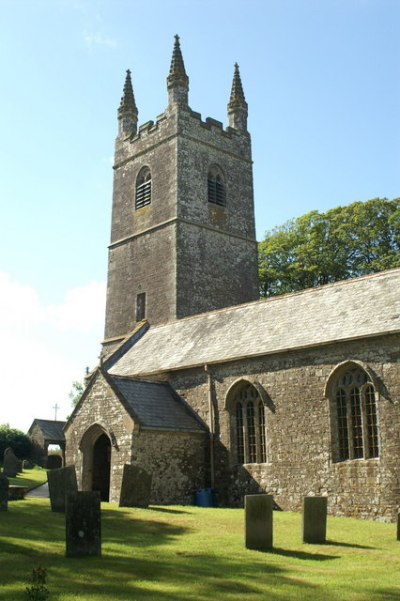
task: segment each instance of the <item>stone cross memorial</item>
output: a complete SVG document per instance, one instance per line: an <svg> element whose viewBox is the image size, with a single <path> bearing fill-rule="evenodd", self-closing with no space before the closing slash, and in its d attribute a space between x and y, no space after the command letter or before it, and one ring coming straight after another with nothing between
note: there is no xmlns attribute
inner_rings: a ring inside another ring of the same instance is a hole
<svg viewBox="0 0 400 601"><path fill-rule="evenodd" d="M135 465L125 464L123 474L119 505L121 507L148 507L150 498L152 475L147 472L143 469Z"/></svg>
<svg viewBox="0 0 400 601"><path fill-rule="evenodd" d="M7 477L2 474L0 474L0 512L3 511L7 511L8 509L8 496L9 482Z"/></svg>
<svg viewBox="0 0 400 601"><path fill-rule="evenodd" d="M96 491L86 491L67 494L66 512L66 556L71 557L94 556L101 556L101 504L100 493Z"/></svg>
<svg viewBox="0 0 400 601"><path fill-rule="evenodd" d="M273 544L273 495L257 494L255 495L245 495L245 544L246 548L257 550L267 550L272 548Z"/></svg>
<svg viewBox="0 0 400 601"><path fill-rule="evenodd" d="M55 469L47 471L51 511L64 513L66 509L66 494L76 492L78 491L76 474L74 465L63 468Z"/></svg>
<svg viewBox="0 0 400 601"><path fill-rule="evenodd" d="M322 544L326 542L327 512L327 497L316 496L316 497L304 497L303 516L303 543Z"/></svg>

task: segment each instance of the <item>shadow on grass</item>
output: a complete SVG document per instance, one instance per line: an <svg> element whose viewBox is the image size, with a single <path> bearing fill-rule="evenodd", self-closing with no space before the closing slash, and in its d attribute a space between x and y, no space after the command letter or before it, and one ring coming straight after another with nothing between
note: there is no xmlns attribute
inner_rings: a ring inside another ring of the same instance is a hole
<svg viewBox="0 0 400 601"><path fill-rule="evenodd" d="M171 514L187 514L191 513L189 511L181 510L158 506L149 506L148 509L157 512Z"/></svg>
<svg viewBox="0 0 400 601"><path fill-rule="evenodd" d="M329 560L334 560L340 558L337 556L318 553L311 553L304 551L292 551L285 549L278 548L274 547L269 553L281 556L293 558L303 560L324 561ZM265 553L268 553L266 550Z"/></svg>
<svg viewBox="0 0 400 601"><path fill-rule="evenodd" d="M365 545L356 544L330 540L326 540L326 545L340 547L346 548L365 549L375 549L376 547Z"/></svg>
<svg viewBox="0 0 400 601"><path fill-rule="evenodd" d="M173 513L182 513L175 510L160 513L104 508L102 514L103 557L65 558L65 515L52 513L47 505L23 502L14 510L1 515L0 548L0 601L22 601L26 599L25 589L33 568L40 564L48 570L48 585L52 601L71 601L79 599L99 601L207 601L214 599L221 601L258 601L272 597L276 601L298 601L302 596L309 601L335 601L338 595L323 584L312 583L304 574L304 567L290 565L291 558L308 560L307 569L311 575L312 561L318 562L341 558L322 554L320 547L317 554L276 548L267 553L248 552L237 546L221 548L218 531L207 540L198 537L202 527L184 524L185 517L177 516L175 524ZM397 598L394 590L388 588L380 591L371 591L370 599L377 601L392 601ZM287 561L279 560L278 556L287 557ZM318 566L315 571L321 572L322 568Z"/></svg>

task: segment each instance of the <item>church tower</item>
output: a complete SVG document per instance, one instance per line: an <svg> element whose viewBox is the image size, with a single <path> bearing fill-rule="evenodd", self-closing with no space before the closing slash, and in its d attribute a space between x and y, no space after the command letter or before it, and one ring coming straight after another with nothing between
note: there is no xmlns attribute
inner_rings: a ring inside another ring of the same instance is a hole
<svg viewBox="0 0 400 601"><path fill-rule="evenodd" d="M167 79L168 107L155 123L151 121L138 127L138 115L130 73L127 74L118 115L119 126L115 149L114 182L111 239L109 250L105 345L112 345L131 331L136 323L145 318L152 324L161 323L191 315L255 300L259 297L253 198L251 143L247 127L247 107L237 63L235 67L228 109L228 127L224 129L222 123L210 118L202 121L200 114L191 110L188 103L189 79L186 73L178 36L175 36L171 65Z"/></svg>

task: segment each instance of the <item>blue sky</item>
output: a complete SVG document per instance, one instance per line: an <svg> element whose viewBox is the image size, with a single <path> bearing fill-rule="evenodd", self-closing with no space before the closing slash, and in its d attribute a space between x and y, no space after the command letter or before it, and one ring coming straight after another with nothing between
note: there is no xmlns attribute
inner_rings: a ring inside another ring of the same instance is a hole
<svg viewBox="0 0 400 601"><path fill-rule="evenodd" d="M226 106L228 102L234 62L238 61L249 110L249 127L253 142L255 199L258 240L263 238L265 231L313 209L323 210L378 196L392 198L400 195L400 1L394 0L175 0L0 0L0 68L2 87L0 98L0 217L3 231L0 240L0 317L2 388L0 420L26 431L34 417L53 419L55 402L60 406L57 418L64 418L70 409L68 397L71 382L97 363L104 322L104 297L111 210L113 146L117 127L117 110L127 67L131 70L140 123L155 119L167 105L166 83L175 32L179 34L190 85L189 102L193 110L227 123Z"/></svg>

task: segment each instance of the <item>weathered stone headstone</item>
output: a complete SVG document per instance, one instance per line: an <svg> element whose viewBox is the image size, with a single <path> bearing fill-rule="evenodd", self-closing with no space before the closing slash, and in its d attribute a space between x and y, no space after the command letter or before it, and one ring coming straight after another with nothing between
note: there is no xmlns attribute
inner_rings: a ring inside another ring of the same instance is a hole
<svg viewBox="0 0 400 601"><path fill-rule="evenodd" d="M24 461L23 459L22 466L23 470L28 470L33 469L33 465L31 461L26 459Z"/></svg>
<svg viewBox="0 0 400 601"><path fill-rule="evenodd" d="M17 473L22 473L23 469L23 461L18 459L17 460Z"/></svg>
<svg viewBox="0 0 400 601"><path fill-rule="evenodd" d="M49 455L47 461L47 469L58 469L62 467L62 457L59 455Z"/></svg>
<svg viewBox="0 0 400 601"><path fill-rule="evenodd" d="M8 477L16 477L18 470L18 460L13 451L11 447L5 448L3 459L3 474Z"/></svg>
<svg viewBox="0 0 400 601"><path fill-rule="evenodd" d="M304 497L303 516L303 543L321 544L326 542L327 510L327 497Z"/></svg>
<svg viewBox="0 0 400 601"><path fill-rule="evenodd" d="M120 496L119 507L145 507L149 506L152 479L152 475L136 465L125 464L123 474Z"/></svg>
<svg viewBox="0 0 400 601"><path fill-rule="evenodd" d="M273 495L255 494L257 495L245 495L245 544L246 548L257 550L267 550L272 548L273 544Z"/></svg>
<svg viewBox="0 0 400 601"><path fill-rule="evenodd" d="M74 493L78 491L76 473L74 466L68 466L66 467L47 471L50 501L51 505L51 510L55 512L65 512L66 506L66 495L69 493Z"/></svg>
<svg viewBox="0 0 400 601"><path fill-rule="evenodd" d="M400 541L400 513L398 513L397 520L397 540Z"/></svg>
<svg viewBox="0 0 400 601"><path fill-rule="evenodd" d="M101 505L100 492L91 492L86 491L67 494L66 513L66 557L101 556Z"/></svg>
<svg viewBox="0 0 400 601"><path fill-rule="evenodd" d="M7 511L8 509L8 496L9 482L7 477L2 474L0 474L0 511Z"/></svg>

